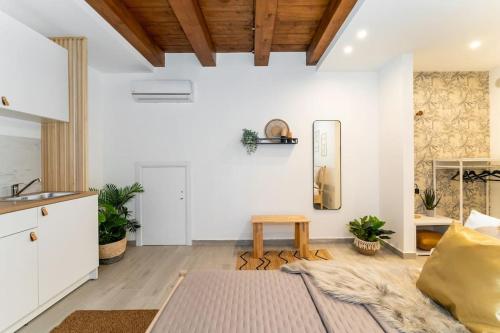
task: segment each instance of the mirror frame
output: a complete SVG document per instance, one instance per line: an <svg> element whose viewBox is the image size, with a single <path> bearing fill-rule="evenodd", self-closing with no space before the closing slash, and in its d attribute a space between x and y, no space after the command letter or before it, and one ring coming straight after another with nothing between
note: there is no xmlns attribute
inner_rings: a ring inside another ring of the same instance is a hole
<svg viewBox="0 0 500 333"><path fill-rule="evenodd" d="M342 122L339 120L320 119L313 121L312 126L312 163L313 161L312 170L312 178L313 188L312 195L313 209L319 211L336 211L341 209L343 204L342 197L342 140ZM340 190L340 204L338 208L328 209L316 209L314 206L314 184L315 180L314 167L314 126L316 122L339 122L339 138L340 140L339 145L340 167L340 178L339 182Z"/></svg>

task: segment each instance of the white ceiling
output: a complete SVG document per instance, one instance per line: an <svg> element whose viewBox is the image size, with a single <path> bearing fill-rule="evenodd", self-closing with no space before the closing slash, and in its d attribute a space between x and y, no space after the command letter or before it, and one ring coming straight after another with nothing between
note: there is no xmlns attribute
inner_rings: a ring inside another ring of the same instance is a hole
<svg viewBox="0 0 500 333"><path fill-rule="evenodd" d="M83 0L0 0L0 10L4 12L38 32L48 37L63 36L85 36L88 38L89 66L104 72L140 72L151 71L152 67L146 59L137 51Z"/></svg>
<svg viewBox="0 0 500 333"><path fill-rule="evenodd" d="M415 71L467 71L488 70L500 66L500 0L365 0L354 14L338 39L334 41L320 63L319 69L323 71L375 71L392 58L403 53L414 52ZM367 35L364 40L357 40L356 35L360 29L366 29ZM480 39L482 46L474 50L469 49L469 43ZM352 46L352 54L344 54L345 46Z"/></svg>

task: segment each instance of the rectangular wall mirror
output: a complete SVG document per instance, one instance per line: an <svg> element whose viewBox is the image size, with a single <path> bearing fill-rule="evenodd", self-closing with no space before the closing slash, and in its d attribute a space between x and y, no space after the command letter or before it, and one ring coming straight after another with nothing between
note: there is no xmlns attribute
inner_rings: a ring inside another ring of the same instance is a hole
<svg viewBox="0 0 500 333"><path fill-rule="evenodd" d="M337 210L341 208L341 125L340 121L334 120L318 120L313 122L313 205L315 209L322 210Z"/></svg>

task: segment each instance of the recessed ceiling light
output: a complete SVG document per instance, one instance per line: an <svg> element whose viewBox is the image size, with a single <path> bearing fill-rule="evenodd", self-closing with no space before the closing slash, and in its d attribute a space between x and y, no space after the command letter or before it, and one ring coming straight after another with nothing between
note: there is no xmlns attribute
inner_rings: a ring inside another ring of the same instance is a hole
<svg viewBox="0 0 500 333"><path fill-rule="evenodd" d="M482 43L481 42L480 40L475 40L471 42L470 41L469 48L472 49L476 49L480 47Z"/></svg>
<svg viewBox="0 0 500 333"><path fill-rule="evenodd" d="M362 40L366 38L367 34L367 31L363 29L364 30L359 30L356 35L358 39Z"/></svg>
<svg viewBox="0 0 500 333"><path fill-rule="evenodd" d="M345 46L343 50L345 54L351 54L353 50L353 47L351 46Z"/></svg>

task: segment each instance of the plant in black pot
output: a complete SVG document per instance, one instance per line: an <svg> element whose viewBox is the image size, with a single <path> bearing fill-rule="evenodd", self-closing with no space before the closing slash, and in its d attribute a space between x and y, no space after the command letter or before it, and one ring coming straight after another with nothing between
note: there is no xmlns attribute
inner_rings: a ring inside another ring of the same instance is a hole
<svg viewBox="0 0 500 333"><path fill-rule="evenodd" d="M110 264L118 261L122 259L126 250L127 240L126 235L127 231L134 232L141 226L135 219L131 218L131 213L125 205L137 194L145 191L140 183L135 183L130 186L120 188L113 184L107 184L101 189L92 189L90 190L98 192L99 212L98 211L99 223L99 258L101 264Z"/></svg>
<svg viewBox="0 0 500 333"><path fill-rule="evenodd" d="M382 229L385 224L386 223L375 216L366 216L349 222L348 227L350 232L355 236L354 241L354 245L358 252L365 255L374 255L380 248L380 239L390 239L390 234L394 234L394 231Z"/></svg>

